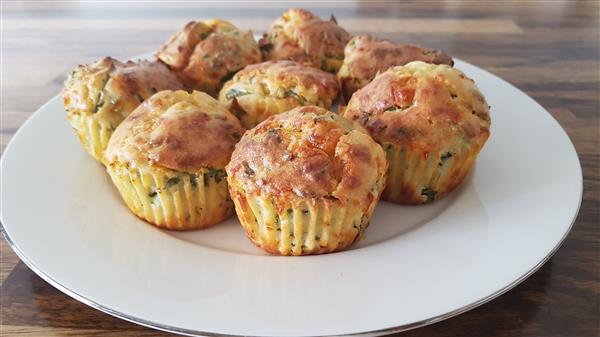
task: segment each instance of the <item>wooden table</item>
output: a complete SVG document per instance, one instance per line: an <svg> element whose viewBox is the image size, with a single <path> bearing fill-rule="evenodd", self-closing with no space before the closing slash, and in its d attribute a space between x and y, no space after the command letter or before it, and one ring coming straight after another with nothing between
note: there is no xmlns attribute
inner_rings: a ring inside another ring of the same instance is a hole
<svg viewBox="0 0 600 337"><path fill-rule="evenodd" d="M434 325L407 332L402 336L600 336L600 244L599 215L600 204L599 97L599 4L595 1L509 1L490 3L479 1L459 1L412 3L353 2L322 2L296 5L310 9L325 18L334 13L341 25L353 33L372 33L385 38L444 49L449 54L475 64L504 78L529 94L545 107L564 127L574 143L583 167L584 193L580 212L572 231L557 254L530 278L503 296L467 313ZM73 66L109 55L122 59L154 50L173 32L189 20L220 17L229 19L239 26L260 33L287 7L276 3L245 3L227 4L223 3L181 4L159 3L151 4L45 3L41 2L3 3L2 64L1 145L3 149L20 125L41 105L59 92L66 75ZM2 256L0 265L1 319L1 334L36 336L66 335L123 336L161 336L166 334L129 323L104 314L64 295L31 272L12 252L4 240L0 240Z"/></svg>

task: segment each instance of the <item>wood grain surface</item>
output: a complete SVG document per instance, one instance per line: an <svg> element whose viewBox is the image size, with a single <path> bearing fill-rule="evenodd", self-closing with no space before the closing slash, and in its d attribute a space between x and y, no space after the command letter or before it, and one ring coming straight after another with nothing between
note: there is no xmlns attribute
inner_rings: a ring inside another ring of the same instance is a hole
<svg viewBox="0 0 600 337"><path fill-rule="evenodd" d="M556 118L568 133L576 148L583 168L584 192L581 209L571 233L555 256L530 278L501 297L462 315L430 326L406 332L401 336L600 336L600 149L600 132L599 3L595 1L517 1L371 2L363 1L294 3L238 2L195 3L185 2L122 3L82 2L2 2L1 120L0 131L2 151L22 123L42 104L58 93L67 74L75 65L92 61L107 55L121 59L155 50L174 31L192 19L225 18L242 27L260 33L287 7L305 7L324 17L335 14L340 24L353 33L370 33L393 40L443 49L449 54L477 65L504 78L534 98ZM1 255L0 268L0 334L8 336L162 336L166 334L111 317L70 298L43 281L20 262L4 240L0 240Z"/></svg>

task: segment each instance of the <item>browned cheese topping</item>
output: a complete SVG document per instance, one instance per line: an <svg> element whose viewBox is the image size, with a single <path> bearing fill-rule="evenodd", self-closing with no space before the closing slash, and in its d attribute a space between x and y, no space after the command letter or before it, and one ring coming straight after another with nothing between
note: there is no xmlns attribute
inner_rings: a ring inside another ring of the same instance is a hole
<svg viewBox="0 0 600 337"><path fill-rule="evenodd" d="M122 120L146 99L161 90L176 90L184 88L182 83L163 63L157 62L140 61L136 62L130 61L123 63L110 57L106 57L92 64L78 66L70 75L66 82L63 91L63 100L65 108L69 114L78 115L95 115L112 128L116 128Z"/></svg>
<svg viewBox="0 0 600 337"><path fill-rule="evenodd" d="M413 61L422 61L428 63L453 65L453 61L451 57L441 51L421 47L413 45L396 43L386 40L378 39L368 35L357 35L346 45L344 62L337 74L343 89L344 95L348 101L353 93L367 84L375 77L377 73L385 71L392 66L403 65Z"/></svg>
<svg viewBox="0 0 600 337"><path fill-rule="evenodd" d="M132 113L117 129L111 139L106 153L107 163L118 161L135 165L154 165L178 171L194 172L202 168L222 168L228 163L235 144L240 138L244 131L239 122L232 114L219 105L215 99L201 92L188 93L183 91L164 91L153 96Z"/></svg>
<svg viewBox="0 0 600 337"><path fill-rule="evenodd" d="M226 169L234 189L240 189L248 193L269 194L276 198L327 198L344 203L353 202L364 204L365 197L373 198L372 189L383 178L387 168L387 162L383 151L360 126L322 108L310 106L296 108L288 112L270 117L255 128L247 132L238 144Z"/></svg>
<svg viewBox="0 0 600 337"><path fill-rule="evenodd" d="M426 152L436 150L454 142L467 142L479 138L488 139L490 126L489 105L472 80L465 76L462 72L447 65L437 65L416 61L403 66L394 67L379 75L369 84L354 94L344 113L344 117L358 122L365 126L374 139L381 143L386 142L402 146L417 147Z"/></svg>
<svg viewBox="0 0 600 337"><path fill-rule="evenodd" d="M162 45L157 57L177 72L190 88L203 91L215 96L224 82L230 78L238 70L249 64L261 62L261 53L251 31L243 32L227 21L215 19L204 22L190 22L180 31L174 34L167 42Z"/></svg>
<svg viewBox="0 0 600 337"><path fill-rule="evenodd" d="M328 21L324 21L310 12L302 9L289 9L271 25L270 31L258 42L267 60L280 60L285 59L307 64L335 74L341 65L344 57L344 47L350 39L351 35L338 25L333 17Z"/></svg>

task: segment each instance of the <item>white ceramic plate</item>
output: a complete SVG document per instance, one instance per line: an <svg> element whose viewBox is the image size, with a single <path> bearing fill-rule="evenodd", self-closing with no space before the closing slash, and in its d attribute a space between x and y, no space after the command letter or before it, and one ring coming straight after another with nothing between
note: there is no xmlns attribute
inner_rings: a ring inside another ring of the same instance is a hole
<svg viewBox="0 0 600 337"><path fill-rule="evenodd" d="M252 245L234 218L209 230L177 233L157 229L139 220L126 209L104 169L85 153L67 122L60 98L55 97L37 111L17 132L2 157L1 217L4 233L14 250L33 271L66 294L109 314L150 327L184 334L274 336L367 334L374 335L395 332L439 321L478 306L512 288L540 267L561 244L577 214L582 192L582 175L577 155L568 137L555 120L537 103L507 82L465 62L457 61L455 66L474 79L492 107L491 137L480 155L475 170L463 186L448 197L431 205L404 207L383 202L378 205L365 239L348 251L321 256L293 257L268 256Z"/></svg>

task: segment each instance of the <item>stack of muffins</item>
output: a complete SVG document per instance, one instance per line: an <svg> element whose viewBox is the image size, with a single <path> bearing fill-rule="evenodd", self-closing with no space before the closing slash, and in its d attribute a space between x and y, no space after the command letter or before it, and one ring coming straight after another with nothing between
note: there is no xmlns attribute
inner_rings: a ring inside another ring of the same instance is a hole
<svg viewBox="0 0 600 337"><path fill-rule="evenodd" d="M440 51L378 39L367 35L350 36L333 18L326 22L306 10L290 9L279 18L257 43L250 31L242 31L227 21L190 22L160 47L155 60L123 63L109 57L94 63L77 67L66 80L63 95L67 117L87 151L105 167L128 207L135 215L158 227L175 230L201 229L222 222L235 212L250 240L271 254L300 255L327 253L345 249L362 237L380 198L398 204L421 204L435 201L458 187L470 172L478 154L488 138L490 125L489 107L473 81L453 66L452 58ZM329 111L338 100L348 103L341 114Z"/></svg>

